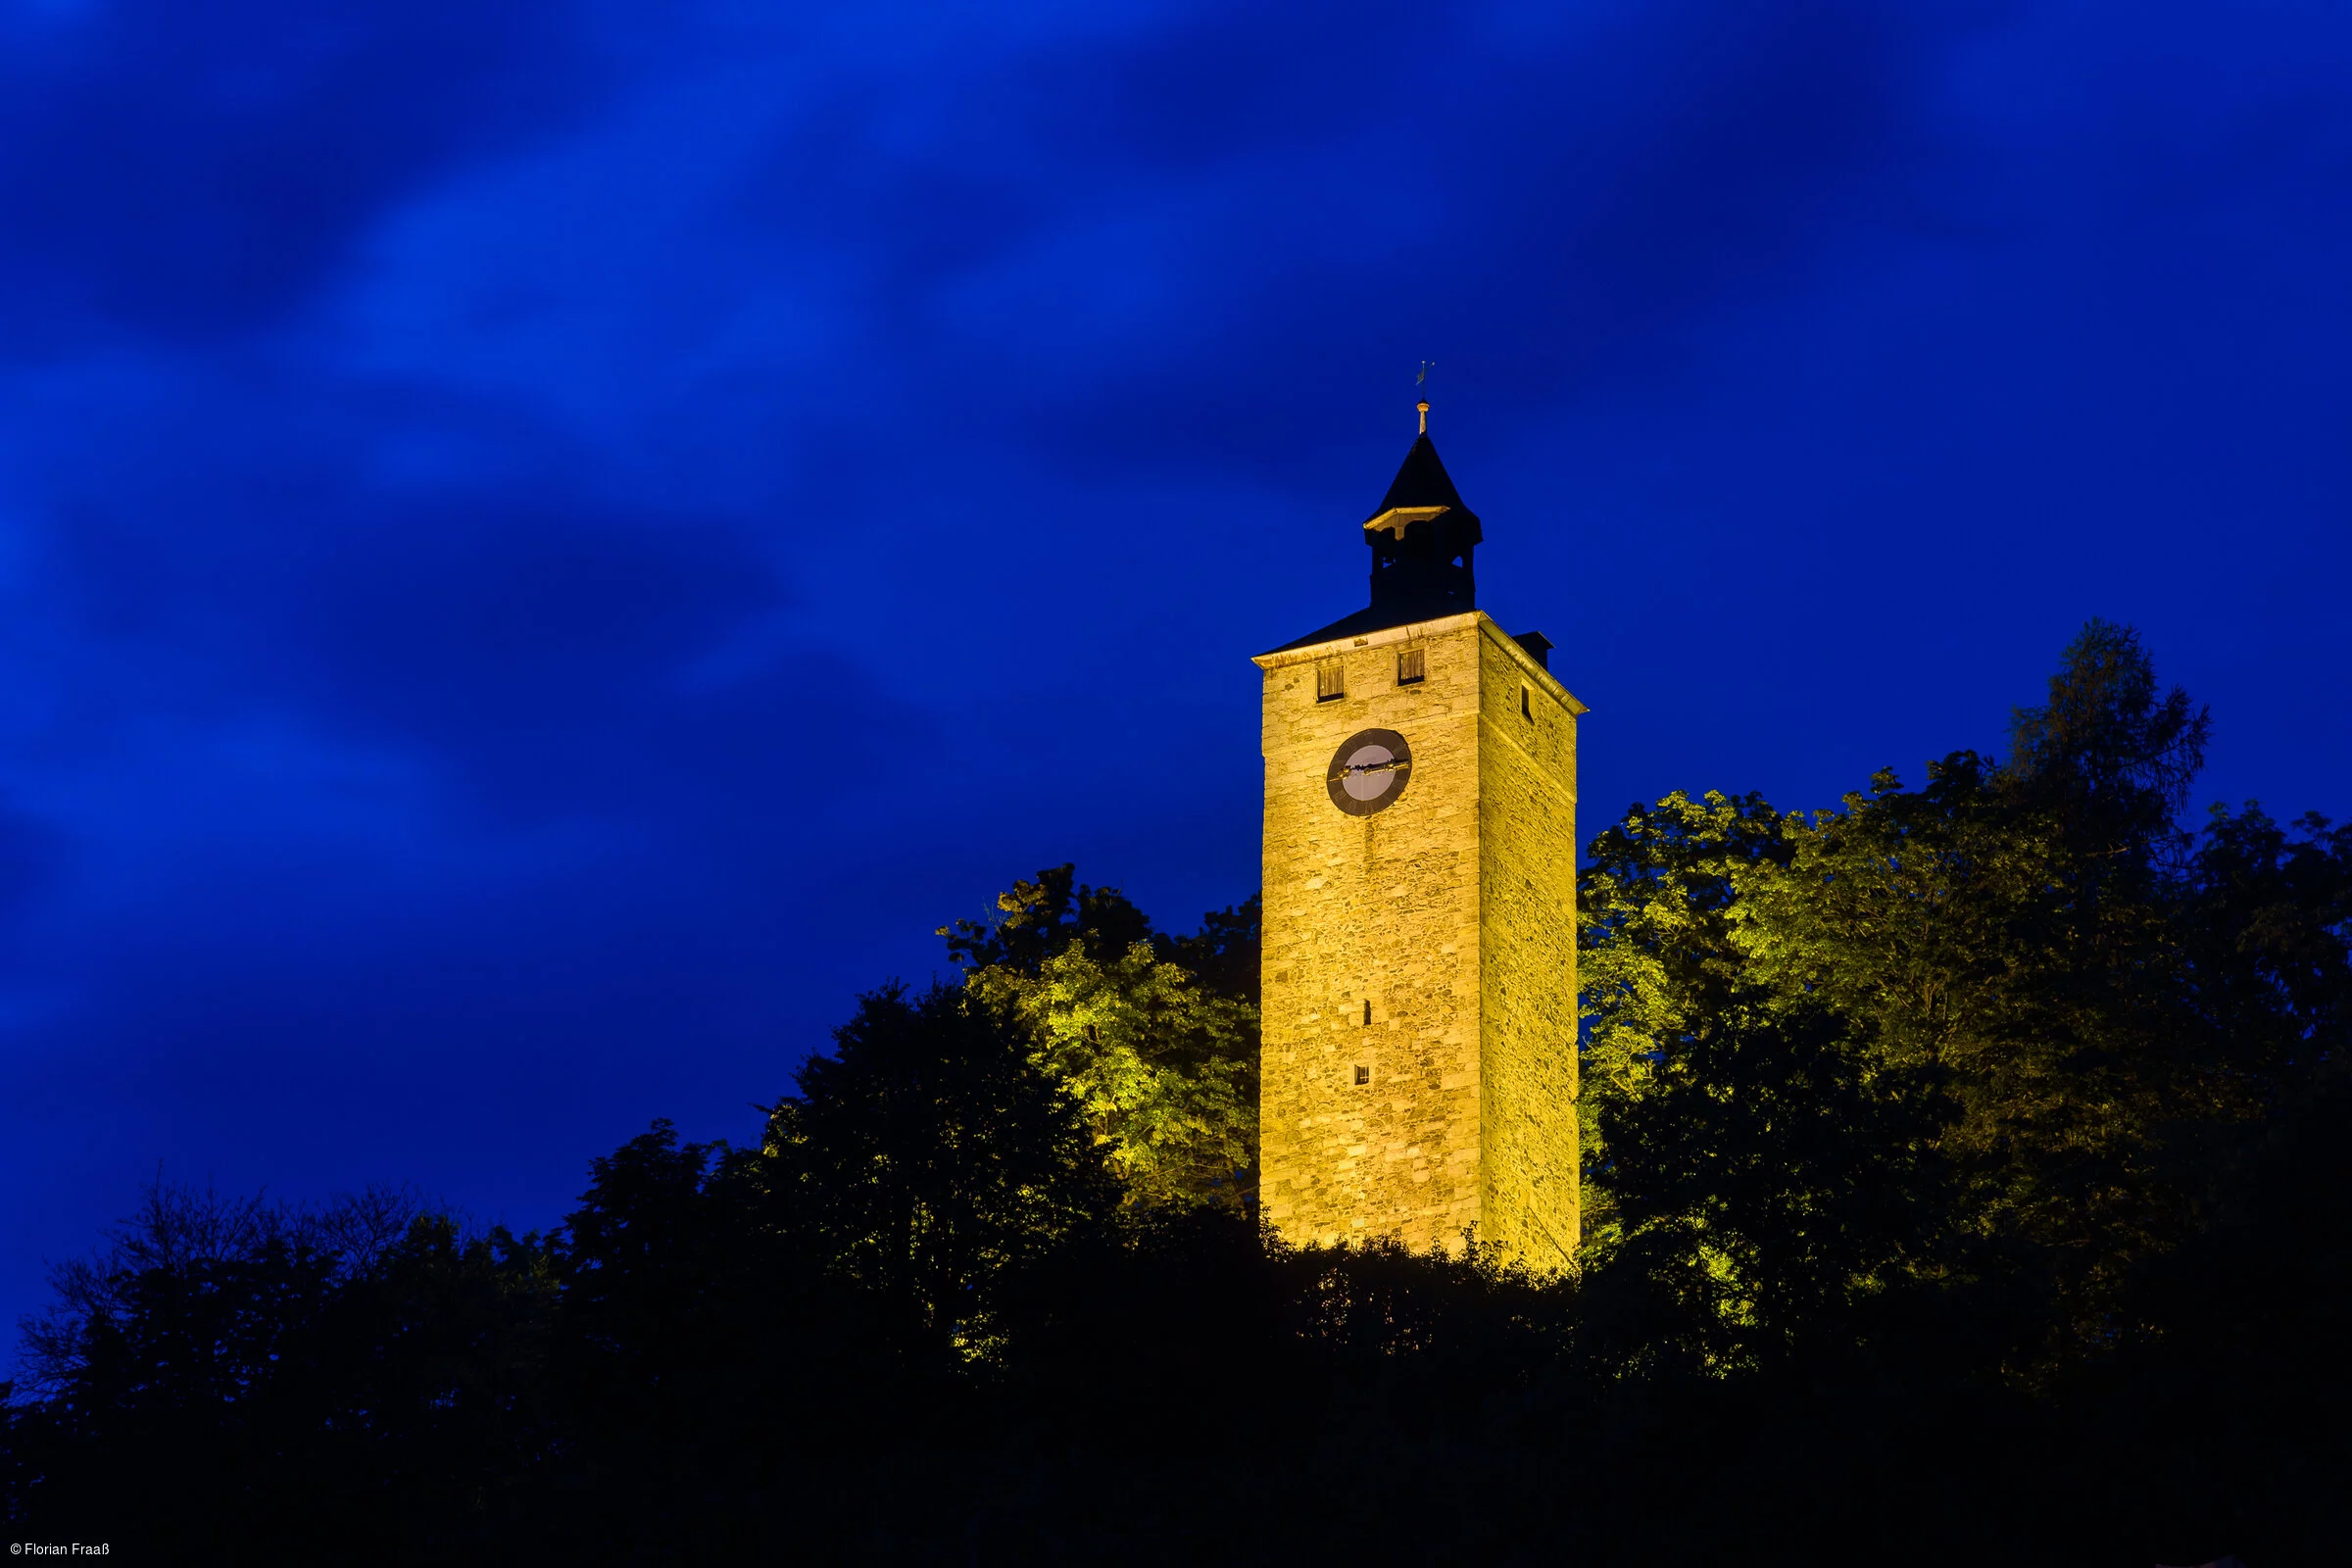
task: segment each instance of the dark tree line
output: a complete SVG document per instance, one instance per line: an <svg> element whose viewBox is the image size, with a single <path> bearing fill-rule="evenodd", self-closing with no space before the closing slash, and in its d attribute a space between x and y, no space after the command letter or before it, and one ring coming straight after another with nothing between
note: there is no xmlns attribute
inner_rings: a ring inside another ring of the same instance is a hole
<svg viewBox="0 0 2352 1568"><path fill-rule="evenodd" d="M1785 817L1755 798L1671 796L1601 833L1583 880L1588 1238L1574 1276L1536 1279L1492 1256L1289 1249L1258 1233L1250 1201L1257 953L1254 901L1177 937L1063 866L1015 885L991 919L944 929L958 983L869 993L747 1147L683 1143L665 1122L595 1162L578 1208L547 1236L479 1231L404 1192L293 1208L159 1185L92 1256L61 1268L7 1405L0 1491L16 1536L113 1539L125 1560L776 1560L922 1562L1438 1560L2201 1562L2232 1549L2253 1565L2332 1559L2345 1536L2345 1259L2352 1237L2352 1089L2342 1074L2352 992L2352 832L2311 817L2284 828L2251 806L2179 828L2207 725L2124 629L2092 623L1999 759L1955 753L1912 789L1886 772L1833 812Z"/></svg>

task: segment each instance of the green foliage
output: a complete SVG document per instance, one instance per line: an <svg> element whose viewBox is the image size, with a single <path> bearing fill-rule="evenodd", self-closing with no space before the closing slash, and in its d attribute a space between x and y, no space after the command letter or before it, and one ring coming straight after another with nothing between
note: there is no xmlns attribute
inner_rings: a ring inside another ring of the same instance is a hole
<svg viewBox="0 0 2352 1568"><path fill-rule="evenodd" d="M1760 800L1672 796L1601 836L1582 887L1587 1090L1595 1260L1649 1270L1676 1301L1713 1303L1713 1325L1754 1357L1855 1318L1859 1302L1966 1287L2007 1313L2007 1365L2039 1368L2113 1337L2119 1294L2132 1270L2180 1243L2244 1132L2342 1060L2351 839L2312 818L2290 840L2256 809L2217 813L2197 841L2170 825L2199 760L2209 724L2178 689L2164 696L2133 634L2096 621L2068 650L2046 706L2017 714L2017 754L2005 767L1962 752L1932 764L1916 791L1886 770L1836 811L1775 819Z"/></svg>
<svg viewBox="0 0 2352 1568"><path fill-rule="evenodd" d="M1740 879L1755 866L1785 866L1791 853L1781 817L1756 794L1734 800L1712 792L1696 803L1678 790L1651 808L1638 807L1594 839L1579 886L1579 959L1585 1031L1580 1067L1580 1137L1585 1175L1584 1215L1588 1240L1601 1240L1616 1233L1612 1189L1595 1178L1608 1167L1607 1113L1642 1094L1656 1066L1730 1003L1743 973L1743 955L1734 946L1731 917Z"/></svg>
<svg viewBox="0 0 2352 1568"><path fill-rule="evenodd" d="M2053 1290L2076 1300L2075 1326L2088 1330L2122 1267L2166 1246L2181 1224L2181 1192L2161 1167L2168 1130L2180 1119L2219 1110L2181 1068L2187 1040L2174 1016L2184 972L2167 928L2168 900L2108 898L2087 908L2084 858L2036 800L2014 796L1968 753L1932 767L1928 787L1912 793L1883 773L1869 796L1800 831L1789 876L1758 891L1746 931L1758 970L1781 996L1801 994L1876 1028L1890 1062L1936 1073L1953 1109L1938 1143L1961 1189L1951 1197L1956 1224L2023 1250Z"/></svg>
<svg viewBox="0 0 2352 1568"><path fill-rule="evenodd" d="M999 896L1000 919L988 928L966 920L940 932L966 972L966 992L987 1009L1025 1033L1031 1060L1075 1099L1132 1203L1156 1206L1210 1203L1239 1208L1254 1185L1257 1054L1257 903L1211 914L1194 938L1162 937L1118 891L1074 885L1074 867L1064 864Z"/></svg>
<svg viewBox="0 0 2352 1568"><path fill-rule="evenodd" d="M1075 943L1096 958L1116 957L1138 942L1151 942L1154 935L1150 919L1115 888L1096 888L1075 882L1073 863L1042 870L1035 882L1016 880L1012 889L998 896L998 915L987 923L961 919L939 929L955 964L966 971L991 967L1035 976L1046 962Z"/></svg>
<svg viewBox="0 0 2352 1568"><path fill-rule="evenodd" d="M1850 1023L1825 1007L1774 1005L1772 1000L1742 995L1702 1021L1690 1038L1661 1060L1640 1094L1612 1100L1602 1120L1614 1153L1607 1180L1620 1204L1620 1235L1600 1250L1604 1267L1635 1270L1653 1282L1659 1312L1651 1331L1677 1335L1690 1357L1723 1372L1857 1345L1877 1300L1935 1258L1936 1207L1941 1198L1936 1137L1942 1118L1930 1074L1896 1067Z"/></svg>
<svg viewBox="0 0 2352 1568"><path fill-rule="evenodd" d="M1033 1059L1073 1095L1133 1200L1159 1205L1236 1192L1236 1174L1254 1164L1254 1020L1246 1004L1204 990L1179 965L1158 961L1150 943L1138 942L1112 960L1098 959L1075 942L1030 976L1001 967L975 969L966 983L976 1001L1021 1023L1033 1043Z"/></svg>
<svg viewBox="0 0 2352 1568"><path fill-rule="evenodd" d="M811 1057L800 1072L798 1092L772 1108L759 1178L816 1252L925 1339L979 1356L991 1342L990 1285L1001 1274L1102 1217L1120 1199L1071 1098L1033 1064L1031 1042L966 990L936 985L916 996L894 984L860 998L858 1015L835 1032L833 1055Z"/></svg>

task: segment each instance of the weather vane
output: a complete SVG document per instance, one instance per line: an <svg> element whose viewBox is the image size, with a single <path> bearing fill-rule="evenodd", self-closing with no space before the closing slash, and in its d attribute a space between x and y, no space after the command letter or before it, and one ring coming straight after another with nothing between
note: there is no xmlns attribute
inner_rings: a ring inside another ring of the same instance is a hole
<svg viewBox="0 0 2352 1568"><path fill-rule="evenodd" d="M1429 374L1436 367L1436 362L1424 360L1420 363L1415 379L1416 388L1423 387ZM1420 422L1419 427L1421 434L1426 435L1429 405L1424 394L1416 403Z"/></svg>

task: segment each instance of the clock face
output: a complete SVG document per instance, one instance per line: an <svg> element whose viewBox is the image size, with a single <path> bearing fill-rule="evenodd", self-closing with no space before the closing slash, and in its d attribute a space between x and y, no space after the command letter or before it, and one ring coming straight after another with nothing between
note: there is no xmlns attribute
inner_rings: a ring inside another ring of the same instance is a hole
<svg viewBox="0 0 2352 1568"><path fill-rule="evenodd" d="M1411 773L1411 754L1402 736L1389 729L1365 729L1346 740L1334 755L1327 771L1327 787L1333 804L1348 815L1367 816L1385 808L1403 793Z"/></svg>

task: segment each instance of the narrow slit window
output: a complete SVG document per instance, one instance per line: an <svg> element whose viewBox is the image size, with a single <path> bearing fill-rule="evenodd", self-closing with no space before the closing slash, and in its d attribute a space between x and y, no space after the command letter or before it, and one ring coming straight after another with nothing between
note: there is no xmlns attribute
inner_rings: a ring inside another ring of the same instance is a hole
<svg viewBox="0 0 2352 1568"><path fill-rule="evenodd" d="M1359 1064L1353 1068L1354 1083L1358 1086L1368 1085L1371 1078L1371 1071L1368 1065Z"/></svg>
<svg viewBox="0 0 2352 1568"><path fill-rule="evenodd" d="M1533 722L1530 689L1523 684L1520 695L1520 709L1523 719Z"/></svg>
<svg viewBox="0 0 2352 1568"><path fill-rule="evenodd" d="M1318 703L1345 698L1346 692L1343 665L1336 660L1316 665L1316 694Z"/></svg>
<svg viewBox="0 0 2352 1568"><path fill-rule="evenodd" d="M1372 1021L1372 1004L1368 999L1363 1002L1363 1024L1369 1026Z"/></svg>
<svg viewBox="0 0 2352 1568"><path fill-rule="evenodd" d="M1426 678L1425 651L1416 648L1399 651L1397 658L1397 685L1421 683Z"/></svg>

